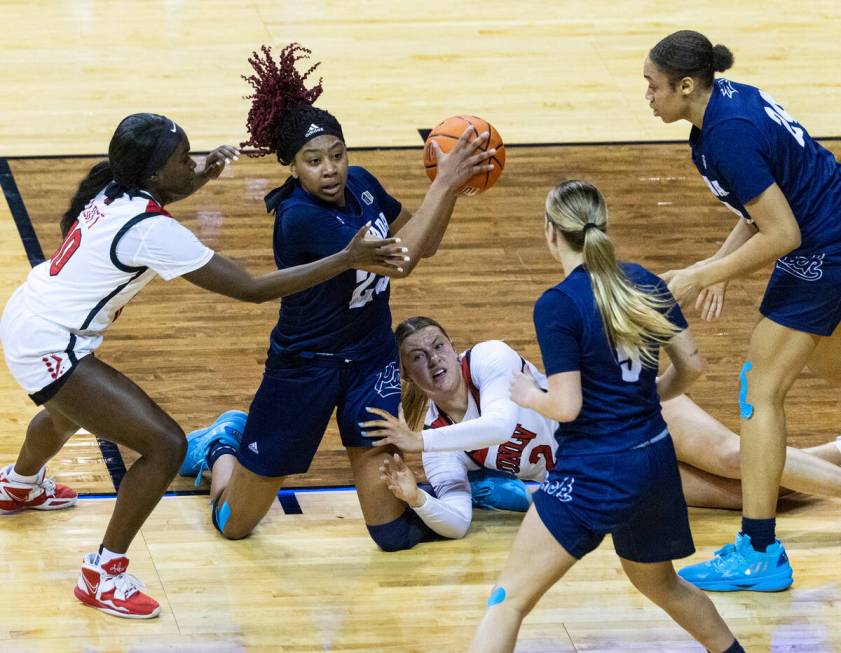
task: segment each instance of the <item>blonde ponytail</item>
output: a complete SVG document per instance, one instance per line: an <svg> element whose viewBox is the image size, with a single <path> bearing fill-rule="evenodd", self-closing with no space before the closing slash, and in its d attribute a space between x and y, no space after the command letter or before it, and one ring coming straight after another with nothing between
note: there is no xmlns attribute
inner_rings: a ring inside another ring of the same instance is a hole
<svg viewBox="0 0 841 653"><path fill-rule="evenodd" d="M630 282L616 261L613 244L606 233L607 219L607 208L603 197L596 187L584 181L573 180L562 183L548 193L545 206L546 218L557 229L574 251L582 252L584 265L589 275L606 336L617 350L648 367L657 367L657 345L667 342L679 331L661 312L673 306L673 301L651 286L637 286Z"/></svg>

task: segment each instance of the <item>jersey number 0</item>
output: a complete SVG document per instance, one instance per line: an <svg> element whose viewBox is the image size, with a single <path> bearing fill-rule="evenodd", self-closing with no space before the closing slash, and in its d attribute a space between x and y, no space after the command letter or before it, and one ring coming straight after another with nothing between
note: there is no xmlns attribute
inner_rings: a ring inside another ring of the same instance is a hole
<svg viewBox="0 0 841 653"><path fill-rule="evenodd" d="M81 228L78 223L74 223L73 227L51 259L50 270L50 276L56 276L62 269L80 246L82 235Z"/></svg>

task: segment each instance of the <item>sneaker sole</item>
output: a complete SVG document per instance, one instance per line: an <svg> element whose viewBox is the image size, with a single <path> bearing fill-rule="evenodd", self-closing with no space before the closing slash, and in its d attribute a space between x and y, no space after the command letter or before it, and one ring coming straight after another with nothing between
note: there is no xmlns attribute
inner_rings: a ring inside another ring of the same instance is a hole
<svg viewBox="0 0 841 653"><path fill-rule="evenodd" d="M91 607L107 614L121 618L134 619L149 619L157 617L160 612L160 605L153 612L146 614L125 613L117 611L97 601L81 590L77 587L74 588L74 594L78 600L86 606Z"/></svg>
<svg viewBox="0 0 841 653"><path fill-rule="evenodd" d="M75 506L77 502L77 499L73 499L68 501L67 499L68 503L64 503L60 505L51 505L47 503L38 506L34 506L29 509L45 511L58 510L69 508Z"/></svg>
<svg viewBox="0 0 841 653"><path fill-rule="evenodd" d="M7 514L9 515L14 514L28 510L33 510L46 511L66 509L76 505L77 501L76 498L69 503L61 505L55 505L51 506L47 504L44 504L36 506L23 506L12 508L0 508L0 514Z"/></svg>
<svg viewBox="0 0 841 653"><path fill-rule="evenodd" d="M693 581L683 578L701 590L722 592L739 591L776 592L787 590L793 583L793 575L787 575L780 577L772 577L759 579L755 581L743 581L739 582L729 581Z"/></svg>

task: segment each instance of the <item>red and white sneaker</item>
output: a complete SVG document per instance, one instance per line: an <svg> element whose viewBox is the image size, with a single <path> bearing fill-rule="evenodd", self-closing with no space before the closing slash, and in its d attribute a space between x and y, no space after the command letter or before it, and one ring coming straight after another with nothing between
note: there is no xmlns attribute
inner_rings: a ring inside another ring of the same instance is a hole
<svg viewBox="0 0 841 653"><path fill-rule="evenodd" d="M139 591L144 585L140 580L129 574L125 573L129 562L127 557L121 556L101 565L96 564L97 553L89 553L84 557L80 575L73 593L81 602L113 616L135 619L145 619L157 617L161 609L159 603L147 595Z"/></svg>
<svg viewBox="0 0 841 653"><path fill-rule="evenodd" d="M40 471L35 483L21 483L10 480L8 476L13 468L12 464L0 470L0 512L13 512L25 509L46 510L56 510L74 506L77 500L77 493L68 486L56 483L51 479L45 478L45 468Z"/></svg>

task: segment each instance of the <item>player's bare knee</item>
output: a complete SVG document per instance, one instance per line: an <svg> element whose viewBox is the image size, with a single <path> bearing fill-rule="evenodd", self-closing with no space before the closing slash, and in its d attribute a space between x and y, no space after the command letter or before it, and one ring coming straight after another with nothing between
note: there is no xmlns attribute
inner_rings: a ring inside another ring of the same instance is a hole
<svg viewBox="0 0 841 653"><path fill-rule="evenodd" d="M252 523L238 515L227 500L221 498L211 502L211 520L215 528L225 539L232 540L240 540L250 535L257 523Z"/></svg>
<svg viewBox="0 0 841 653"><path fill-rule="evenodd" d="M243 527L242 525L232 524L228 524L222 532L221 530L221 534L225 539L232 540L240 540L249 536L253 531L253 527Z"/></svg>
<svg viewBox="0 0 841 653"><path fill-rule="evenodd" d="M148 452L140 452L145 456L153 457L158 464L168 471L172 470L177 471L183 461L187 451L187 440L182 430L162 431L152 444Z"/></svg>
<svg viewBox="0 0 841 653"><path fill-rule="evenodd" d="M727 478L731 478L735 479L740 477L740 450L739 443L736 439L734 442L728 442L721 451L717 452L717 457L722 467L721 474Z"/></svg>

